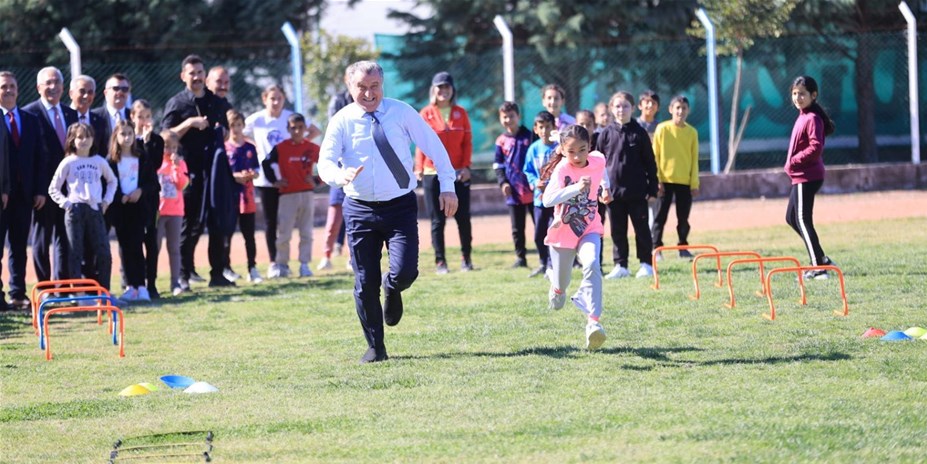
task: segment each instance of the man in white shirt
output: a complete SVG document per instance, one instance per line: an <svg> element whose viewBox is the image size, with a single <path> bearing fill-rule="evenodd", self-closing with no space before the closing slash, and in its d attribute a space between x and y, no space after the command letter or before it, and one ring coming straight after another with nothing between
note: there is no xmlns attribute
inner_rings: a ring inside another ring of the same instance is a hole
<svg viewBox="0 0 927 464"><path fill-rule="evenodd" d="M383 70L376 62L361 61L348 66L348 86L355 103L347 105L331 119L322 143L318 168L322 180L334 186L343 187L346 195L343 211L355 272L355 305L369 347L360 360L361 364L387 360L383 324L394 326L400 321L403 311L401 292L410 287L418 275L418 243L416 183L413 171L414 160L409 147L413 142L434 161L440 185L439 206L449 218L457 209L457 199L454 188L456 175L442 142L415 109L402 101L383 98ZM381 277L380 264L384 243L389 249L389 272ZM381 284L385 293L383 306L379 299Z"/></svg>
<svg viewBox="0 0 927 464"><path fill-rule="evenodd" d="M99 155L106 157L108 150L108 140L103 140L105 130L104 123L109 123L97 114L91 111L91 106L95 98L96 86L95 81L90 75L81 75L71 80L69 88L69 96L71 100L70 107L77 112L78 122L90 125L94 131L94 144L91 150L91 154Z"/></svg>
<svg viewBox="0 0 927 464"><path fill-rule="evenodd" d="M106 81L105 86L103 91L105 100L103 105L93 110L106 124L102 124L103 133L98 135L100 140L108 147L113 128L118 120L130 120L130 111L127 107L131 90L131 83L125 74L117 73L109 77Z"/></svg>

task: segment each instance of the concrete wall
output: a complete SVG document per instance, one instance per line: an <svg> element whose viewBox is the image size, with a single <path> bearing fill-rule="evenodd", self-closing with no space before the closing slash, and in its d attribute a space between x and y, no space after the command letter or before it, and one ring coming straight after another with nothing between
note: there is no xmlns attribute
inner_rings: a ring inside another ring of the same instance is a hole
<svg viewBox="0 0 927 464"><path fill-rule="evenodd" d="M896 163L892 164L852 165L836 167L828 167L825 181L822 191L826 194L848 193L887 190L927 189L927 164ZM767 170L741 171L725 175L702 174L700 194L696 201L740 198L783 197L789 195L790 181L781 168ZM482 184L471 187L471 211L473 215L506 214L508 211L499 188L493 184ZM328 203L328 191L316 193L315 198L316 225L324 225ZM420 217L426 217L425 208L421 189L418 190ZM263 220L258 218L259 227L263 224ZM260 207L257 215L261 215Z"/></svg>

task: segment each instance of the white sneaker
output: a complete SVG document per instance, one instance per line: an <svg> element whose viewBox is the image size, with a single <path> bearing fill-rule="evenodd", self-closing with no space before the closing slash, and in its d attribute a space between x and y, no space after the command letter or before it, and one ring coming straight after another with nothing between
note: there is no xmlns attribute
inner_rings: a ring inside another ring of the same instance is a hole
<svg viewBox="0 0 927 464"><path fill-rule="evenodd" d="M139 301L150 302L151 300L149 292L147 288L145 287L137 287L136 289L138 302Z"/></svg>
<svg viewBox="0 0 927 464"><path fill-rule="evenodd" d="M129 287L121 297L122 300L128 302L134 301L138 301L138 291L137 289Z"/></svg>
<svg viewBox="0 0 927 464"><path fill-rule="evenodd" d="M596 350L602 346L606 339L606 335L604 329L598 321L589 320L589 321L586 327L586 350Z"/></svg>
<svg viewBox="0 0 927 464"><path fill-rule="evenodd" d="M561 290L554 288L552 285L549 290L549 309L557 310L562 309L565 303L566 297L565 293Z"/></svg>
<svg viewBox="0 0 927 464"><path fill-rule="evenodd" d="M644 278L653 276L653 269L651 265L646 263L642 263L639 270L636 274L636 278Z"/></svg>
<svg viewBox="0 0 927 464"><path fill-rule="evenodd" d="M172 290L172 295L174 296L178 296L184 292L183 288L182 288L178 286L173 289Z"/></svg>
<svg viewBox="0 0 927 464"><path fill-rule="evenodd" d="M317 270L328 270L332 268L332 264L329 258L325 257L323 257L317 267Z"/></svg>
<svg viewBox="0 0 927 464"><path fill-rule="evenodd" d="M235 272L230 268L226 268L223 272L223 277L227 280L231 282L233 282L241 278L241 275L240 275Z"/></svg>
<svg viewBox="0 0 927 464"><path fill-rule="evenodd" d="M619 266L615 266L615 268L604 277L607 279L616 279L630 277L630 271L625 267Z"/></svg>
<svg viewBox="0 0 927 464"><path fill-rule="evenodd" d="M267 277L269 279L273 279L282 277L281 274L281 267L275 263L271 263L268 268Z"/></svg>
<svg viewBox="0 0 927 464"><path fill-rule="evenodd" d="M253 283L259 283L263 282L263 279L260 274L256 267L253 267L249 269L248 278L248 280Z"/></svg>
<svg viewBox="0 0 927 464"><path fill-rule="evenodd" d="M312 277L313 273L308 263L303 263L300 265L299 272L299 276L302 277Z"/></svg>

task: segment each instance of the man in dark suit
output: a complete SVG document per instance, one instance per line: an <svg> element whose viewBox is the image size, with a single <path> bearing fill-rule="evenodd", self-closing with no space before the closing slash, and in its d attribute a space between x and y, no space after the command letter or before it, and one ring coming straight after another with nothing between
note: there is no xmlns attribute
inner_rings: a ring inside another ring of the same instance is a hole
<svg viewBox="0 0 927 464"><path fill-rule="evenodd" d="M94 129L94 144L91 149L91 154L98 154L104 157L108 155L109 147L108 140L103 139L104 133L106 129L104 125L106 121L99 114L92 112L91 107L95 97L96 86L95 81L91 76L85 75L81 75L71 80L69 90L69 96L71 100L71 108L77 112L78 122L88 124Z"/></svg>
<svg viewBox="0 0 927 464"><path fill-rule="evenodd" d="M46 178L46 162L42 148L42 136L40 123L36 117L25 111L20 111L15 104L18 97L18 85L14 74L7 71L0 71L0 107L9 137L8 150L9 159L10 189L9 200L6 208L2 210L0 241L9 240L8 258L10 271L9 290L12 306L18 309L29 309L29 301L26 297L25 275L26 271L26 252L30 221L33 210L40 211L45 205L47 190L50 179Z"/></svg>
<svg viewBox="0 0 927 464"><path fill-rule="evenodd" d="M47 196L48 183L64 156L65 141L68 127L79 120L76 111L60 104L65 85L61 71L54 67L47 67L40 70L37 76L37 88L39 99L23 107L24 111L32 114L40 121L42 135L42 149L45 154L45 182L42 186L43 194ZM46 206L34 213L32 236L32 259L38 281L68 279L72 275L67 268L68 256L68 242L65 226L65 211L52 201L46 201ZM49 253L50 246L53 251L51 257Z"/></svg>
<svg viewBox="0 0 927 464"><path fill-rule="evenodd" d="M131 90L131 85L129 80L124 74L116 73L108 78L103 91L105 100L103 105L91 111L98 115L103 121L101 133L95 137L95 143L101 144L108 149L113 128L118 120L130 120L130 111L127 107L128 100Z"/></svg>

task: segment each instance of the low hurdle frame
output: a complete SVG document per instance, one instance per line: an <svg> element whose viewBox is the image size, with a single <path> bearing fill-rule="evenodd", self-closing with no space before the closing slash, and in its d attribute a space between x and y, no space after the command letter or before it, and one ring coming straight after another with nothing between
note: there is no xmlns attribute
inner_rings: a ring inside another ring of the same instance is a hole
<svg viewBox="0 0 927 464"><path fill-rule="evenodd" d="M723 305L729 309L733 309L736 303L732 277L732 270L735 265L742 264L759 263L759 274L761 289L757 292L757 296L765 297L768 292L765 280L764 263L787 261L793 263L795 267L800 267L800 261L793 257L781 256L779 257L746 258L733 260L728 264L727 271L727 283L729 292L730 302ZM801 292L801 304L805 304L806 300L806 296L802 272L797 272L799 279L799 285Z"/></svg>
<svg viewBox="0 0 927 464"><path fill-rule="evenodd" d="M32 325L37 336L39 332L39 321L37 317L37 312L41 303L42 296L41 292L50 288L56 291L43 293L45 294L52 293L65 293L68 288L76 286L101 286L95 279L77 278L79 279L69 279L51 280L39 282L34 285L30 294L30 298L32 313ZM102 324L101 315L98 314L98 324Z"/></svg>
<svg viewBox="0 0 927 464"><path fill-rule="evenodd" d="M729 252L719 252L705 253L695 256L692 262L692 274L695 290L695 294L690 296L690 300L698 300L700 297L700 286L699 286L697 270L698 261L703 258L716 258L717 264L717 275L718 279L714 286L719 288L723 287L721 260L722 257L738 256L750 256L756 258L761 258L761 256L758 252L752 251L731 251Z"/></svg>
<svg viewBox="0 0 927 464"><path fill-rule="evenodd" d="M655 290L659 290L660 286L659 283L658 266L656 257L658 253L663 251L680 250L692 250L707 249L717 253L719 249L713 245L676 245L674 246L660 246L655 248L652 252L652 264L654 279L654 284L650 287ZM720 267L720 258L718 258L718 264Z"/></svg>
<svg viewBox="0 0 927 464"><path fill-rule="evenodd" d="M777 273L792 272L797 272L802 273L806 271L819 270L823 270L832 271L836 273L839 279L841 295L843 303L843 311L833 311L834 315L843 317L848 316L849 312L847 299L845 289L845 281L843 272L838 267L831 265L820 265L818 266L804 266L781 268L770 270L766 277L766 285L767 297L769 305L770 313L763 316L770 320L775 320L776 315L771 284L772 276ZM802 282L803 277L799 276L800 282Z"/></svg>
<svg viewBox="0 0 927 464"><path fill-rule="evenodd" d="M66 312L89 312L101 310L118 314L119 330L119 351L118 356L121 358L125 357L125 352L124 347L125 343L124 328L124 319L122 310L114 306L106 305L108 306L89 306L63 307L53 308L44 314L43 323L43 333L45 337L45 350L46 360L50 360L53 358L51 350L50 335L48 324L50 316L57 313Z"/></svg>
<svg viewBox="0 0 927 464"><path fill-rule="evenodd" d="M94 292L100 300L105 299L112 301L112 297L108 290L97 284L98 285L92 285L72 287L52 287L43 289L38 292L38 298L40 302L45 295L60 293L69 294ZM43 306L41 303L34 306L34 320L40 325L41 317L39 311ZM102 312L105 310L101 309L97 314L97 324L102 326ZM73 299L65 297L63 298L54 298L56 303L71 301ZM41 337L41 327L36 325L36 335ZM110 326L114 325L110 316ZM106 315L111 316L110 311Z"/></svg>

